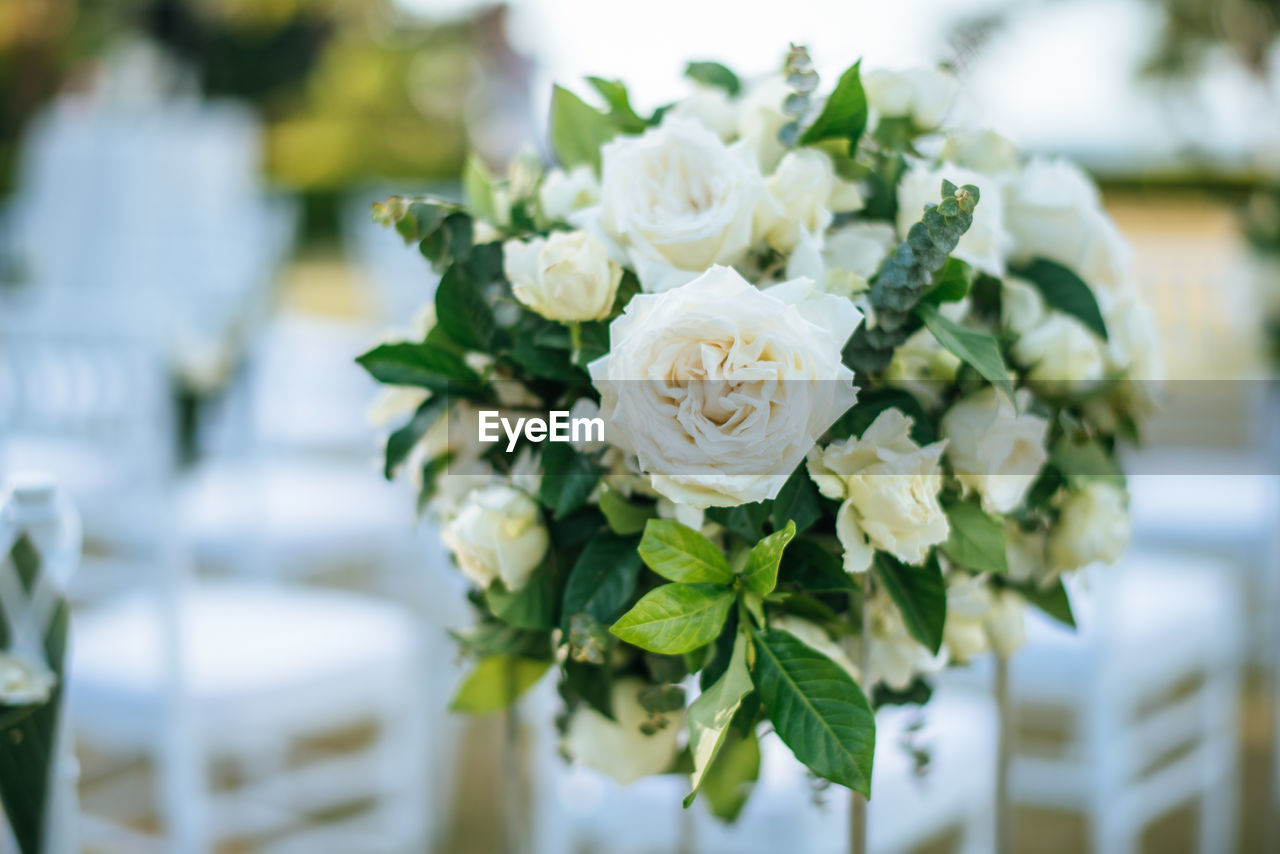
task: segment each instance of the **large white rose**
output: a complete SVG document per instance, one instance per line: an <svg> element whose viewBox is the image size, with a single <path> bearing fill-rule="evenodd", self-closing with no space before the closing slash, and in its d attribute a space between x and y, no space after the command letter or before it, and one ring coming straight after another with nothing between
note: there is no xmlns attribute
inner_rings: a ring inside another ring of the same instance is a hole
<svg viewBox="0 0 1280 854"><path fill-rule="evenodd" d="M909 118L916 127L922 130L930 130L940 126L952 108L959 91L959 83L953 75L941 69L916 68L902 71L874 70L867 72L862 79L869 105L882 117Z"/></svg>
<svg viewBox="0 0 1280 854"><path fill-rule="evenodd" d="M944 440L921 448L908 435L913 421L897 409L887 409L857 438L834 442L823 449L816 449L808 456L809 473L821 492L830 499L843 500L836 519L837 534L845 551L845 571L862 572L869 568L876 549L883 550L908 563L921 564L931 547L946 540L950 528L937 496L943 483L938 463L946 444Z"/></svg>
<svg viewBox="0 0 1280 854"><path fill-rule="evenodd" d="M648 734L640 727L652 721L652 716L641 706L638 697L647 684L634 676L615 680L611 690L613 721L585 704L578 707L570 718L562 745L571 760L606 774L622 785L668 770L675 759L680 728L679 720L667 720L665 725Z"/></svg>
<svg viewBox="0 0 1280 854"><path fill-rule="evenodd" d="M759 291L731 268L713 267L693 282L658 295L639 294L612 324L610 353L590 364L589 372L602 396L602 414L620 434L613 440L633 449L656 490L673 500L698 507L731 506L773 498L822 433L857 399L850 372L841 362L841 348L862 318L849 301L818 291L812 282L801 278Z"/></svg>
<svg viewBox="0 0 1280 854"><path fill-rule="evenodd" d="M600 194L600 187L594 171L589 165L581 164L568 171L554 169L548 172L539 189L539 196L543 213L553 221L567 221L573 213L598 203Z"/></svg>
<svg viewBox="0 0 1280 854"><path fill-rule="evenodd" d="M754 241L757 214L767 202L763 178L746 151L729 149L714 133L694 121L671 118L640 136L621 136L603 146L601 204L576 216L574 221L597 228L613 243L620 260L635 270L644 291L659 292L688 282L714 264L732 264L741 260Z"/></svg>
<svg viewBox="0 0 1280 854"><path fill-rule="evenodd" d="M1013 257L1021 262L1041 257L1060 263L1070 268L1092 286L1107 288L1121 287L1125 281L1132 254L1112 221L1103 211L1098 190L1089 177L1075 165L1063 159L1034 158L1008 185L1006 191L1006 221L1014 242ZM987 202L984 194L979 206Z"/></svg>
<svg viewBox="0 0 1280 854"><path fill-rule="evenodd" d="M831 160L824 152L809 148L790 151L784 155L776 170L766 181L768 191L776 207L777 219L764 236L766 243L779 252L791 252L804 236L820 237L833 220L833 212L853 211L862 207L863 201L855 185L844 181L837 176Z"/></svg>
<svg viewBox="0 0 1280 854"><path fill-rule="evenodd" d="M900 181L897 193L898 205L898 234L904 239L911 226L921 220L926 204L937 204L941 198L941 188L944 178L957 185L972 184L979 189L980 199L974 211L972 225L959 241L954 256L993 276L1004 276L1005 260L1014 243L1006 227L1006 217L999 184L991 177L948 163L935 168L918 165L907 172Z"/></svg>
<svg viewBox="0 0 1280 854"><path fill-rule="evenodd" d="M505 484L490 484L471 493L453 519L448 522L441 534L443 540L453 553L463 573L479 586L487 588L495 579L501 579L508 590L519 590L544 557L549 544L548 532L542 523L538 506L526 493Z"/></svg>
<svg viewBox="0 0 1280 854"><path fill-rule="evenodd" d="M504 270L517 300L545 318L561 322L577 322L603 319L610 313L622 275L622 269L608 257L607 249L600 239L586 231L554 232L547 238L534 238L528 241L512 240L503 244Z"/></svg>
<svg viewBox="0 0 1280 854"><path fill-rule="evenodd" d="M983 507L989 512L1004 514L1016 508L1037 476L1048 455L1045 444L1049 421L1028 411L1031 400L1030 392L1022 388L1017 394L1017 409L1008 398L993 387L988 387L955 403L941 420L941 434L948 442L946 453L961 484L976 491L981 497Z"/></svg>
<svg viewBox="0 0 1280 854"><path fill-rule="evenodd" d="M1062 507L1058 522L1051 532L1048 541L1048 554L1050 567L1057 572L1080 568L1096 562L1113 563L1122 555L1128 543L1130 532L1130 523L1125 490L1104 481L1091 481L1070 492Z"/></svg>
<svg viewBox="0 0 1280 854"><path fill-rule="evenodd" d="M1028 379L1048 392L1076 390L1102 378L1105 368L1103 341L1075 318L1057 311L1050 311L1033 327L1015 341L1011 351L1015 362L1029 369Z"/></svg>

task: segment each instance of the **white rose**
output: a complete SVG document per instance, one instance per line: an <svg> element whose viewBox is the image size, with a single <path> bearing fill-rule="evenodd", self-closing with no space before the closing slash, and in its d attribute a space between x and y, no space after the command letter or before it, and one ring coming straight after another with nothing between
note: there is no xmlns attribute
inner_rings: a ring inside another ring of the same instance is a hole
<svg viewBox="0 0 1280 854"><path fill-rule="evenodd" d="M696 507L731 506L773 498L819 437L857 399L850 370L841 363L841 349L862 317L849 301L820 292L810 280L794 280L760 291L731 268L713 267L694 281L662 294L638 294L610 327L611 352L590 364L589 373L601 393L603 416L621 435L616 439L634 451L656 490L675 501Z"/></svg>
<svg viewBox="0 0 1280 854"><path fill-rule="evenodd" d="M479 586L487 588L495 579L501 579L509 591L521 590L534 568L543 560L549 544L548 533L542 523L538 506L527 494L504 484L491 484L473 492L464 502L458 513L443 529L441 536L454 555L463 573Z"/></svg>
<svg viewBox="0 0 1280 854"><path fill-rule="evenodd" d="M1045 304L1038 288L1032 283L1014 276L1008 276L1002 281L1001 322L1003 328L1018 335L1023 335L1032 329L1044 319L1046 312Z"/></svg>
<svg viewBox="0 0 1280 854"><path fill-rule="evenodd" d="M0 653L0 705L15 706L42 705L48 701L58 678L46 664L6 653Z"/></svg>
<svg viewBox="0 0 1280 854"><path fill-rule="evenodd" d="M1053 310L1013 344L1012 353L1014 360L1022 366L1029 368L1028 379L1047 391L1078 390L1102 378L1105 368L1103 342L1091 331L1075 318Z"/></svg>
<svg viewBox="0 0 1280 854"><path fill-rule="evenodd" d="M989 512L1003 514L1011 511L1020 504L1048 456L1045 441L1049 425L1046 419L1028 412L1032 397L1027 389L1017 392L1017 409L1008 398L993 387L988 387L955 403L941 420L941 434L948 442L946 453L961 484L976 491L981 496L982 506Z"/></svg>
<svg viewBox="0 0 1280 854"><path fill-rule="evenodd" d="M855 185L844 181L837 176L830 158L823 152L810 148L790 151L784 155L776 170L766 181L768 191L776 206L777 221L765 234L764 239L771 248L783 253L791 252L805 235L820 237L830 224L835 211L853 211L862 207L863 201Z"/></svg>
<svg viewBox="0 0 1280 854"><path fill-rule="evenodd" d="M1006 217L999 184L988 176L951 164L945 163L936 168L917 166L909 170L900 181L897 194L899 208L897 223L899 236L905 238L912 225L921 220L926 204L937 204L941 199L942 180L949 180L958 186L970 184L978 188L980 195L970 228L959 240L954 256L991 275L1001 277L1005 271L1005 259L1014 244L1006 227Z"/></svg>
<svg viewBox="0 0 1280 854"><path fill-rule="evenodd" d="M962 664L994 647L997 653L1006 658L1025 642L1022 601L1016 594L991 589L983 577L957 574L948 579L947 600L947 618L944 630L944 642L952 661Z"/></svg>
<svg viewBox="0 0 1280 854"><path fill-rule="evenodd" d="M874 70L867 73L862 78L869 105L881 116L895 118L909 118L919 130L932 130L941 125L952 108L959 91L959 83L953 75L940 69L925 69L921 68L902 71Z"/></svg>
<svg viewBox="0 0 1280 854"><path fill-rule="evenodd" d="M673 118L639 136L620 136L602 148L602 204L580 214L576 221L598 227L635 271L645 292L660 292L692 280L712 265L740 262L753 242L757 213L767 201L763 179L756 167L740 152L731 151L715 134L695 122Z"/></svg>
<svg viewBox="0 0 1280 854"><path fill-rule="evenodd" d="M1106 358L1109 370L1124 377L1115 390L1114 403L1125 411L1142 415L1153 413L1159 405L1165 373L1157 325L1151 309L1131 291L1099 292L1098 297L1108 331Z"/></svg>
<svg viewBox="0 0 1280 854"><path fill-rule="evenodd" d="M770 627L786 631L808 646L826 656L852 676L856 682L861 680L859 669L849 657L847 650L839 643L831 639L824 629L815 623L790 614L782 614L770 617Z"/></svg>
<svg viewBox="0 0 1280 854"><path fill-rule="evenodd" d="M517 300L545 318L561 322L577 322L603 319L610 313L622 275L622 269L609 259L607 249L600 239L586 231L554 232L547 238L535 238L528 241L510 240L503 245L504 270Z"/></svg>
<svg viewBox="0 0 1280 854"><path fill-rule="evenodd" d="M553 169L548 173L539 190L539 195L543 213L553 221L567 221L572 213L599 203L600 187L594 171L589 165L581 164L568 171Z"/></svg>
<svg viewBox="0 0 1280 854"><path fill-rule="evenodd" d="M933 655L911 636L897 607L884 596L875 596L871 605L870 648L868 658L868 672L862 687L869 692L873 685L883 683L895 690L906 690L916 676L937 672L944 663L942 657ZM861 637L856 645L861 659Z"/></svg>
<svg viewBox="0 0 1280 854"><path fill-rule="evenodd" d="M977 130L959 130L948 133L940 155L942 160L989 175L997 175L1015 171L1019 165L1018 149L1009 140L989 129Z"/></svg>
<svg viewBox="0 0 1280 854"><path fill-rule="evenodd" d="M1096 562L1113 563L1121 556L1129 541L1130 527L1126 494L1122 488L1102 481L1091 481L1071 491L1063 505L1057 525L1051 531L1048 542L1049 565L1057 572L1080 568Z"/></svg>
<svg viewBox="0 0 1280 854"><path fill-rule="evenodd" d="M1041 583L1057 574L1049 571L1046 560L1046 536L1041 531L1025 532L1014 522L1005 520L1006 558L1009 569L1009 577L1015 581Z"/></svg>
<svg viewBox="0 0 1280 854"><path fill-rule="evenodd" d="M680 721L667 719L666 725L647 735L640 727L653 718L641 705L638 698L646 683L638 678L626 677L615 680L611 690L612 721L584 703L574 711L567 726L563 747L571 760L606 774L622 785L668 770L676 757Z"/></svg>
<svg viewBox="0 0 1280 854"><path fill-rule="evenodd" d="M869 279L876 273L884 259L898 243L893 226L887 223L867 222L847 225L819 237L803 235L788 260L787 275L791 278L805 276L821 283L825 291L843 296L851 296L867 289Z"/></svg>
<svg viewBox="0 0 1280 854"><path fill-rule="evenodd" d="M956 377L962 360L941 345L929 330L922 328L910 336L895 350L884 375L888 384L905 389L931 408L941 403L942 394ZM956 304L943 304L941 311L947 315Z"/></svg>
<svg viewBox="0 0 1280 854"><path fill-rule="evenodd" d="M858 573L869 569L875 549L883 550L910 564L923 563L931 547L946 540L950 528L937 496L943 483L938 463L946 444L942 441L921 448L908 435L913 422L898 409L886 409L864 432L862 437L834 442L824 449L815 449L809 456L808 465L811 477L825 497L843 501L836 519L837 534L845 551L845 570Z"/></svg>
<svg viewBox="0 0 1280 854"><path fill-rule="evenodd" d="M699 122L725 141L733 139L738 134L739 105L721 87L697 86L694 92L671 107L667 115Z"/></svg>
<svg viewBox="0 0 1280 854"><path fill-rule="evenodd" d="M782 112L782 106L792 90L781 73L764 77L748 84L739 99L738 128L738 138L754 152L758 168L765 173L773 171L787 150L779 140L779 131L792 119Z"/></svg>
<svg viewBox="0 0 1280 854"><path fill-rule="evenodd" d="M1012 256L1021 262L1041 257L1066 265L1094 287L1114 288L1123 286L1132 255L1114 224L1102 209L1098 190L1089 177L1075 165L1063 159L1034 158L1008 185L1006 191L1006 221L1014 242ZM979 205L986 203L985 194Z"/></svg>

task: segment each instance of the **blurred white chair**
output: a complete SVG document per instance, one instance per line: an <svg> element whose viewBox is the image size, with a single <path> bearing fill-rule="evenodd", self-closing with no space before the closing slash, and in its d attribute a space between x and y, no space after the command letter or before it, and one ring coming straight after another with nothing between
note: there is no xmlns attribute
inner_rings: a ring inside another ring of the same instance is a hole
<svg viewBox="0 0 1280 854"><path fill-rule="evenodd" d="M1014 732L1010 790L1014 803L1077 811L1089 819L1093 851L1102 854L1125 854L1138 850L1141 833L1152 821L1181 804L1198 805L1198 850L1210 854L1233 850L1239 818L1239 722L1245 628L1239 578L1224 561L1176 553L1134 550L1113 567L1098 567L1075 582L1072 599L1079 630L1074 632L1029 609L1027 617L1027 643L1010 660L1010 685Z"/></svg>
<svg viewBox="0 0 1280 854"><path fill-rule="evenodd" d="M85 560L85 577L110 564L129 590L96 594L73 617L77 639L70 667L70 701L83 742L106 755L144 756L157 771L161 839L141 832L129 822L149 815L145 803L137 815L124 803L111 808L114 823L85 815L84 834L96 851L202 853L220 839L269 837L268 851L420 851L430 833L420 631L410 611L396 604L359 595L249 581L211 582L190 578L174 517L171 420L165 370L149 345L101 332L54 330L7 314L0 325L0 447L28 435L65 442L76 450L62 462L99 459L101 476L88 485L86 515L101 505L133 516L133 525L86 525L95 558ZM300 740L367 723L376 734L366 743L307 762L293 762ZM215 760L232 760L237 770L236 786L217 790L213 773ZM308 821L322 811L363 805L368 808L322 826Z"/></svg>
<svg viewBox="0 0 1280 854"><path fill-rule="evenodd" d="M689 787L687 775L651 776L624 787L588 768L566 765L555 753L554 733L547 732L536 755L533 829L535 854L606 852L610 854L653 854L683 850L707 854L771 854L787 850L818 854L842 854L847 851L850 795L843 787L829 787L816 804L814 781L775 734L761 737L761 774L739 819L731 826L714 818L697 802L684 814L680 804ZM991 851L995 765L995 714L989 699L960 687L939 691L928 707L886 707L877 714L877 745L869 813L869 846L875 853L906 852L956 831L959 851L980 854ZM914 761L899 742L909 727L919 724L911 742L927 747L932 755L929 770L922 778L914 774Z"/></svg>

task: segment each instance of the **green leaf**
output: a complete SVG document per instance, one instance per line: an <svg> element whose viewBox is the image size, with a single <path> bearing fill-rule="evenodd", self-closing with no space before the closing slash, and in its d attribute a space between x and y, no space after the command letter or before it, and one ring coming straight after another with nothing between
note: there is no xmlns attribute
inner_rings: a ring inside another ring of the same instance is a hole
<svg viewBox="0 0 1280 854"><path fill-rule="evenodd" d="M459 355L436 345L425 343L400 342L381 345L357 357L356 361L378 381L385 384L424 387L438 393L476 391L480 378Z"/></svg>
<svg viewBox="0 0 1280 854"><path fill-rule="evenodd" d="M848 152L852 155L867 124L868 108L866 94L860 81L860 60L844 72L833 91L826 101L820 114L801 136L800 141L801 145L809 145L831 139L848 140Z"/></svg>
<svg viewBox="0 0 1280 854"><path fill-rule="evenodd" d="M495 655L481 660L460 686L449 707L452 711L470 714L483 715L501 711L509 707L526 691L535 684L550 667L551 662L547 660L537 660L507 655Z"/></svg>
<svg viewBox="0 0 1280 854"><path fill-rule="evenodd" d="M492 177L485 163L476 154L470 154L467 159L462 176L463 189L469 210L478 218L494 223L498 221L492 184Z"/></svg>
<svg viewBox="0 0 1280 854"><path fill-rule="evenodd" d="M802 533L821 518L822 512L817 489L809 475L807 467L802 463L785 483L772 503L771 517L773 526L776 530L780 530L789 522L794 522L797 533Z"/></svg>
<svg viewBox="0 0 1280 854"><path fill-rule="evenodd" d="M610 528L615 534L624 535L638 534L644 530L648 521L656 515L656 508L652 505L643 505L632 502L606 485L601 491L598 506L608 523Z"/></svg>
<svg viewBox="0 0 1280 854"><path fill-rule="evenodd" d="M722 676L699 696L688 708L689 747L695 768L691 777L691 791L684 800L685 808L691 804L706 773L722 744L731 722L743 699L754 687L746 661L748 637L740 631L735 636L734 646L728 667Z"/></svg>
<svg viewBox="0 0 1280 854"><path fill-rule="evenodd" d="M933 277L933 284L921 299L922 302L934 305L951 302L958 302L968 295L974 279L974 270L969 264L957 258L949 258L942 268Z"/></svg>
<svg viewBox="0 0 1280 854"><path fill-rule="evenodd" d="M1114 458L1103 446L1093 439L1077 441L1067 436L1063 436L1051 445L1049 463L1056 469L1071 483L1077 484L1082 481L1101 480L1123 487L1125 483L1125 478Z"/></svg>
<svg viewBox="0 0 1280 854"><path fill-rule="evenodd" d="M1093 291L1085 281L1068 267L1039 257L1029 264L1010 271L1012 275L1026 279L1035 285L1049 306L1074 317L1105 341L1108 337L1106 325Z"/></svg>
<svg viewBox="0 0 1280 854"><path fill-rule="evenodd" d="M594 537L581 552L567 579L563 599L562 622L567 630L569 618L580 613L586 613L603 623L611 622L624 607L634 593L641 562L637 551L638 537L619 537L603 531Z"/></svg>
<svg viewBox="0 0 1280 854"><path fill-rule="evenodd" d="M873 565L876 576L898 608L911 635L935 655L941 649L946 615L946 585L937 558L931 555L924 565L918 567L905 564L880 551L875 557Z"/></svg>
<svg viewBox="0 0 1280 854"><path fill-rule="evenodd" d="M685 70L685 76L699 83L710 87L722 89L731 96L737 96L741 90L741 82L737 75L723 64L710 61L689 62Z"/></svg>
<svg viewBox="0 0 1280 854"><path fill-rule="evenodd" d="M701 789L712 814L723 821L732 822L737 818L749 798L760 771L760 751L758 739L754 731L741 732L735 725L729 731L703 779Z"/></svg>
<svg viewBox="0 0 1280 854"><path fill-rule="evenodd" d="M798 587L809 593L842 592L855 590L856 586L851 577L844 569L840 558L814 540L801 538L795 541L787 548L782 558L780 570L780 583Z"/></svg>
<svg viewBox="0 0 1280 854"><path fill-rule="evenodd" d="M588 105L575 95L559 86L554 86L551 104L550 131L552 149L563 167L569 169L580 164L589 164L599 172L601 158L601 147L618 133L618 128L606 115Z"/></svg>
<svg viewBox="0 0 1280 854"><path fill-rule="evenodd" d="M384 477L388 480L393 479L397 470L418 442L435 423L448 405L447 399L440 396L432 396L420 405L408 423L390 434L385 448Z"/></svg>
<svg viewBox="0 0 1280 854"><path fill-rule="evenodd" d="M587 77L588 81L605 100L610 109L609 118L625 133L639 133L644 131L649 124L635 112L630 102L627 88L621 81L609 80L597 77Z"/></svg>
<svg viewBox="0 0 1280 854"><path fill-rule="evenodd" d="M751 629L756 652L753 680L768 715L778 734L803 764L819 776L869 797L875 744L875 718L863 692L846 671L826 656L784 631L773 629L762 631Z"/></svg>
<svg viewBox="0 0 1280 854"><path fill-rule="evenodd" d="M734 576L727 560L719 548L699 532L673 520L651 519L646 525L639 552L646 565L657 574L671 581L690 583L706 582L724 585L732 584Z"/></svg>
<svg viewBox="0 0 1280 854"><path fill-rule="evenodd" d="M956 500L944 503L950 529L948 539L939 547L949 559L960 566L979 572L993 572L1003 574L1008 572L1005 534L1001 522L988 514L976 502Z"/></svg>
<svg viewBox="0 0 1280 854"><path fill-rule="evenodd" d="M770 535L759 541L752 549L741 575L742 581L747 589L763 597L771 593L776 586L780 562L785 548L795 535L796 527L795 522L788 522L785 528Z"/></svg>
<svg viewBox="0 0 1280 854"><path fill-rule="evenodd" d="M911 438L922 446L937 441L932 420L916 397L903 389L887 388L875 388L861 391L856 404L832 426L830 433L838 439L861 435L885 409L896 408L912 419Z"/></svg>
<svg viewBox="0 0 1280 854"><path fill-rule="evenodd" d="M453 340L465 348L486 351L492 349L497 335L497 327L491 306L481 290L477 281L469 275L463 265L455 263L446 270L439 284L435 298L435 305L439 325L448 331Z"/></svg>
<svg viewBox="0 0 1280 854"><path fill-rule="evenodd" d="M555 518L562 519L582 507L593 490L600 477L600 469L590 458L574 449L572 445L565 443L547 443L542 446L540 461L544 473L539 487L539 501L552 511Z"/></svg>
<svg viewBox="0 0 1280 854"><path fill-rule="evenodd" d="M1052 583L1046 586L1034 582L1026 583L1008 583L1007 586L1016 591L1031 604L1052 618L1072 629L1077 628L1069 596L1060 577L1054 579Z"/></svg>
<svg viewBox="0 0 1280 854"><path fill-rule="evenodd" d="M660 586L642 597L638 603L612 626L611 632L624 641L648 651L671 655L679 655L699 648L716 639L724 625L735 597L733 591L717 584L688 584L674 583Z"/></svg>
<svg viewBox="0 0 1280 854"><path fill-rule="evenodd" d="M501 581L496 581L485 590L485 600L494 615L511 626L527 629L551 629L555 624L555 579L552 567L548 562L544 562L531 573L526 583L520 590L513 592L507 590Z"/></svg>
<svg viewBox="0 0 1280 854"><path fill-rule="evenodd" d="M765 521L770 518L772 510L772 501L764 501L738 505L731 507L718 507L708 508L705 512L706 519L726 527L730 532L752 544L763 536Z"/></svg>
<svg viewBox="0 0 1280 854"><path fill-rule="evenodd" d="M920 304L914 309L940 344L971 366L985 379L1004 392L1011 401L1015 399L1013 386L995 338L987 333L962 326L940 314L934 305Z"/></svg>

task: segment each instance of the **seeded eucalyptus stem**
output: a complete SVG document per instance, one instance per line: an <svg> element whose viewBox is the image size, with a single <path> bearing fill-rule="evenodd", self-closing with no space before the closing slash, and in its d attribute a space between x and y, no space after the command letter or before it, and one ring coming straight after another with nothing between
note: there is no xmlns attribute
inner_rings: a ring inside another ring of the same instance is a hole
<svg viewBox="0 0 1280 854"><path fill-rule="evenodd" d="M861 607L861 635L859 668L863 688L871 701L871 685L869 679L871 659L871 604L874 593L875 582L873 572L870 568L865 574ZM857 792L851 792L849 838L849 854L868 854L868 806L867 799Z"/></svg>

